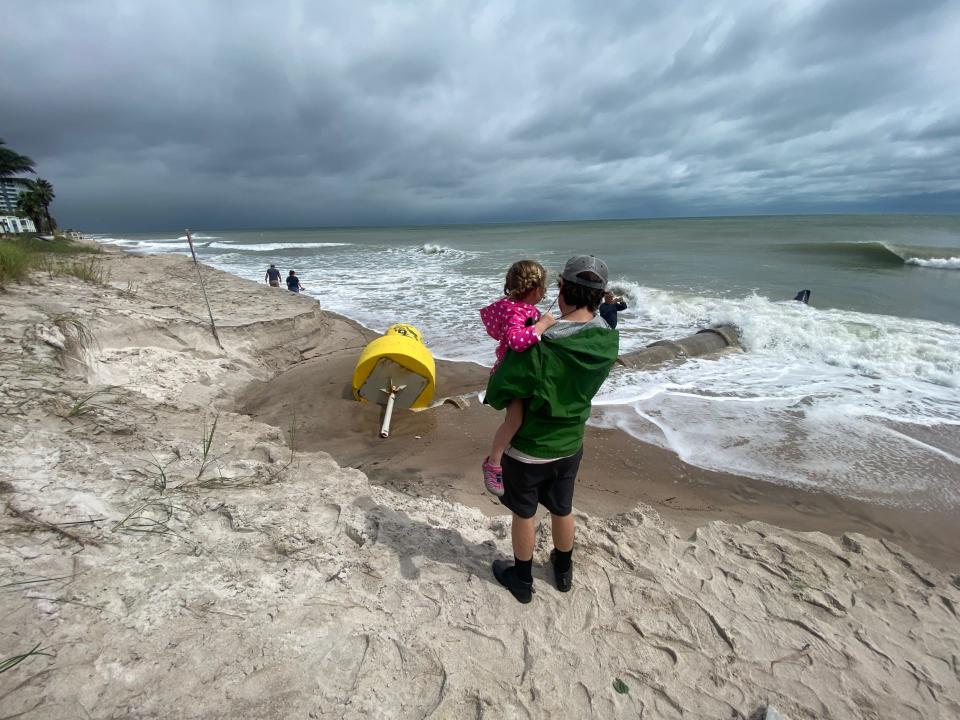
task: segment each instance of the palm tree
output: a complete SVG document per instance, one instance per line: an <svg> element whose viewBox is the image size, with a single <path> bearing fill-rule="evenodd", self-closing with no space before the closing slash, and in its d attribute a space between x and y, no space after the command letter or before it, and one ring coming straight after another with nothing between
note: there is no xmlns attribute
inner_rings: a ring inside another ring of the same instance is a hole
<svg viewBox="0 0 960 720"><path fill-rule="evenodd" d="M17 173L33 173L34 161L27 156L18 153L6 147L4 147L6 143L0 138L0 178L8 177Z"/></svg>
<svg viewBox="0 0 960 720"><path fill-rule="evenodd" d="M18 215L22 217L28 217L33 223L38 232L42 232L42 219L44 215L44 209L42 204L34 191L24 191L19 194L16 210Z"/></svg>
<svg viewBox="0 0 960 720"><path fill-rule="evenodd" d="M34 196L37 203L43 208L43 217L45 218L48 232L53 232L55 228L55 222L49 212L49 206L55 196L52 184L47 180L38 177L36 181L27 181L27 192Z"/></svg>

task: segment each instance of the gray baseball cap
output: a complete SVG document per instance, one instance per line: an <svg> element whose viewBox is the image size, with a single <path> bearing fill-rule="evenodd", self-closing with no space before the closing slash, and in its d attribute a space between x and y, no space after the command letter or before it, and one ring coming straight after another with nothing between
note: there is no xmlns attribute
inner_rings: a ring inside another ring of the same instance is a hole
<svg viewBox="0 0 960 720"><path fill-rule="evenodd" d="M591 255L582 255L569 258L560 276L566 281L594 289L605 290L608 280L608 271L606 263L602 260ZM590 272L601 278L601 282L596 282L577 276L585 272Z"/></svg>

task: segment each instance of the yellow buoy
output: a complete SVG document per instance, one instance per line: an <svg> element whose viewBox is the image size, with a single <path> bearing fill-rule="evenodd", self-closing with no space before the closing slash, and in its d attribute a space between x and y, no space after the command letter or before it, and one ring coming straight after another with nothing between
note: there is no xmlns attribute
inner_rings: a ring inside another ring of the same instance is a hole
<svg viewBox="0 0 960 720"><path fill-rule="evenodd" d="M389 327L384 335L371 341L362 352L355 368L352 385L355 398L386 405L387 411L381 431L381 437L388 437L390 418L394 406L405 408L422 408L428 406L433 398L436 372L434 358L425 345L418 329L408 324L396 324Z"/></svg>

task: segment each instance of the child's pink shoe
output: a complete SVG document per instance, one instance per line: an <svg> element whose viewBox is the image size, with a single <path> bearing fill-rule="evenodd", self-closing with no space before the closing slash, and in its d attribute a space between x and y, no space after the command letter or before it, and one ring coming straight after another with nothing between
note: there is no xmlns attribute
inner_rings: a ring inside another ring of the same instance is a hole
<svg viewBox="0 0 960 720"><path fill-rule="evenodd" d="M502 467L491 464L488 456L482 464L484 483L486 490L497 497L501 497L504 493L504 489L502 477Z"/></svg>

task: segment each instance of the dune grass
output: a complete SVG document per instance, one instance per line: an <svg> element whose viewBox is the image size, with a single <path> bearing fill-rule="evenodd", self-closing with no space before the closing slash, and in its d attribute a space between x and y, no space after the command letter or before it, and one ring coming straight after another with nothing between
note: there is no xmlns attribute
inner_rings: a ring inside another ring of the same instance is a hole
<svg viewBox="0 0 960 720"><path fill-rule="evenodd" d="M37 656L43 656L54 657L51 653L45 652L41 647L41 643L37 643L29 651L11 656L0 660L0 673L8 671L30 657Z"/></svg>
<svg viewBox="0 0 960 720"><path fill-rule="evenodd" d="M90 283L100 285L109 285L110 271L104 268L101 261L95 258L84 258L82 259L70 260L60 264L59 269L60 274L73 276Z"/></svg>
<svg viewBox="0 0 960 720"><path fill-rule="evenodd" d="M60 330L65 339L66 350L83 352L92 347L96 341L92 332L80 316L71 312L56 315L52 317L53 324Z"/></svg>
<svg viewBox="0 0 960 720"><path fill-rule="evenodd" d="M16 244L0 241L0 288L9 282L20 281L26 278L33 266L33 257L31 253Z"/></svg>
<svg viewBox="0 0 960 720"><path fill-rule="evenodd" d="M51 274L68 274L96 284L106 284L110 274L104 271L100 262L94 257L101 251L97 247L80 244L63 237L56 237L52 240L45 240L37 236L28 234L12 235L0 235L0 288L4 288L7 284L26 281L33 270L46 271ZM88 256L82 259L75 256Z"/></svg>

